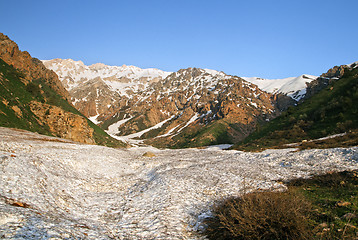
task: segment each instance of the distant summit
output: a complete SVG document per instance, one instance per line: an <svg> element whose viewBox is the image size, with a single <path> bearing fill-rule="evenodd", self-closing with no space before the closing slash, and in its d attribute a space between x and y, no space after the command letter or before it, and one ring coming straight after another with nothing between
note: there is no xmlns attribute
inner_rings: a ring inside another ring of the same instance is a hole
<svg viewBox="0 0 358 240"><path fill-rule="evenodd" d="M247 81L251 82L257 85L261 89L267 92L273 93L273 94L277 93L281 93L290 97L296 101L300 100L305 96L306 92L307 84L318 78L319 77L315 76L305 74L298 77L292 77L281 79L265 79L254 77L248 78L250 77L242 77Z"/></svg>
<svg viewBox="0 0 358 240"><path fill-rule="evenodd" d="M119 66L109 66L102 63L98 63L87 66L81 61L75 61L71 59L55 59L51 60L44 60L42 61L47 68L56 72L60 78L61 81L68 91L76 87L80 84L83 84L90 80L98 77L105 81L105 83L111 86L113 90L115 90L124 95L131 91L145 88L152 82L158 81L168 76L172 72L167 72L153 68L146 69L142 69L138 67L125 65ZM114 79L117 81L112 81Z"/></svg>

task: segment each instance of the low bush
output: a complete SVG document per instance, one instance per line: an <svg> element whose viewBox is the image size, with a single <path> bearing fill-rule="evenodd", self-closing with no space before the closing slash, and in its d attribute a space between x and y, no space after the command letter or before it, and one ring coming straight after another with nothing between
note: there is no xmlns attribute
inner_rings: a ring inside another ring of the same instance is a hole
<svg viewBox="0 0 358 240"><path fill-rule="evenodd" d="M205 221L207 227L203 234L210 239L318 239L322 240L339 239L358 239L358 170L335 172L330 172L307 179L294 179L287 183L288 191L284 192L260 192L247 194L240 197L227 199L217 204L212 210L213 216Z"/></svg>
<svg viewBox="0 0 358 240"><path fill-rule="evenodd" d="M259 192L245 195L239 198L234 198L228 199L214 208L214 217L207 219L206 224L208 226L204 234L210 239L309 239L310 233L307 218L310 209L310 204L297 194L274 192Z"/></svg>

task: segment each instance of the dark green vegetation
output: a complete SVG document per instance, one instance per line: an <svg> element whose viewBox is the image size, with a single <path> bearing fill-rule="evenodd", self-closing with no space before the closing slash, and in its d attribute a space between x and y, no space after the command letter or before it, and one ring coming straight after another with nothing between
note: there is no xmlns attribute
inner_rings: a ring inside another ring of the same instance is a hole
<svg viewBox="0 0 358 240"><path fill-rule="evenodd" d="M198 147L212 145L228 143L232 143L232 139L228 133L228 129L229 125L223 120L218 120L211 123L201 128L194 129L196 128L189 129L181 134L173 138L175 144L171 147L175 148L179 148Z"/></svg>
<svg viewBox="0 0 358 240"><path fill-rule="evenodd" d="M351 142L351 146L357 144L358 114L358 68L351 70L346 70L342 78L313 96L296 107L291 107L280 116L260 128L243 141L234 146L235 149L244 150L259 150L267 148L280 147L285 147L284 145L289 143L300 142L304 140L315 139L338 133L349 132L346 138L350 138L347 142ZM338 145L334 145L331 140L330 146L339 146L340 141L335 141ZM321 147L324 147L324 143L321 142Z"/></svg>
<svg viewBox="0 0 358 240"><path fill-rule="evenodd" d="M103 129L108 130L108 127L113 124L119 121L120 120L124 119L125 112L124 114L124 112L120 112L116 114L107 120L106 120L99 126Z"/></svg>
<svg viewBox="0 0 358 240"><path fill-rule="evenodd" d="M185 148L195 147L199 147L211 145L231 143L233 142L233 138L229 135L228 130L232 126L224 120L217 120L219 121L214 121L205 126L201 126L199 127L195 125L193 126L187 127L179 134L169 139L167 138L158 138L154 141L148 140L147 143L152 145L156 147ZM154 129L143 135L142 138L147 138L155 136L163 130L161 129ZM167 125L163 125L163 129L164 128L171 123L167 123ZM184 126L179 126L178 129L179 129Z"/></svg>
<svg viewBox="0 0 358 240"><path fill-rule="evenodd" d="M313 177L310 179L300 179L294 180L288 183L288 192L262 192L246 194L240 198L233 198L225 200L214 207L213 212L213 217L206 220L207 228L203 234L210 239L357 239L358 235L358 171L344 172L335 172Z"/></svg>
<svg viewBox="0 0 358 240"><path fill-rule="evenodd" d="M6 127L17 128L31 131L46 135L53 136L48 126L40 124L38 118L30 109L29 104L32 101L36 101L59 107L66 111L82 116L84 116L66 101L63 97L59 95L42 79L37 79L25 85L21 80L24 77L22 73L0 59L0 126ZM112 138L96 125L87 119L89 126L94 129L93 137L97 144L105 145L115 147L124 146L123 143Z"/></svg>
<svg viewBox="0 0 358 240"><path fill-rule="evenodd" d="M0 103L0 125L6 127L18 128L33 131L38 133L51 135L47 126L43 126L38 123L37 118L32 112L28 104L31 100L45 101L41 93L39 86L32 83L30 83L27 87L20 79L24 76L12 67L7 64L0 58L0 71L1 76L0 86L1 84L0 91L1 100ZM22 111L22 116L20 116L15 112L16 106Z"/></svg>
<svg viewBox="0 0 358 240"><path fill-rule="evenodd" d="M301 195L310 202L313 208L310 217L310 223L313 234L316 236L316 239L358 239L358 170L353 171L335 172L317 176L310 179L297 179L288 183L289 189Z"/></svg>

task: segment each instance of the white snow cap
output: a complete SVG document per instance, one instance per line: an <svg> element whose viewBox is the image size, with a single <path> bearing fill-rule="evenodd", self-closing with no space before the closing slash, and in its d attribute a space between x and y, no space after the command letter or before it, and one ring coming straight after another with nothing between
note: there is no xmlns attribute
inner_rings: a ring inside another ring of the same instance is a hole
<svg viewBox="0 0 358 240"><path fill-rule="evenodd" d="M358 66L358 61L352 63L350 64L345 65L348 66L350 68L353 66L351 65L355 65L354 69L355 68L357 68Z"/></svg>
<svg viewBox="0 0 358 240"><path fill-rule="evenodd" d="M256 85L262 90L267 92L274 93L281 93L285 94L298 101L298 100L302 98L306 92L307 83L308 83L318 78L317 76L309 75L305 74L298 77L292 77L281 79L264 79L256 77L242 77L243 79Z"/></svg>

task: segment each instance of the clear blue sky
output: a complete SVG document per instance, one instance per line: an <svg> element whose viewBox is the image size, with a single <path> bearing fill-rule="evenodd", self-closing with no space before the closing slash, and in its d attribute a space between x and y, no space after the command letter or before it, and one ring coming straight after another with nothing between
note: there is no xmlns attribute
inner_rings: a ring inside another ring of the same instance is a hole
<svg viewBox="0 0 358 240"><path fill-rule="evenodd" d="M69 58L82 61L87 65L100 62L110 65L133 65L143 68L153 67L168 71L176 71L181 68L194 67L209 68L240 76L255 76L267 78L281 78L305 74L319 75L334 66L358 61L358 0L258 0L254 1L228 0L145 0L109 1L105 0L93 1L63 0L59 1L41 0L0 0L0 31L7 35L19 45L20 49L28 51L31 55L40 59Z"/></svg>

